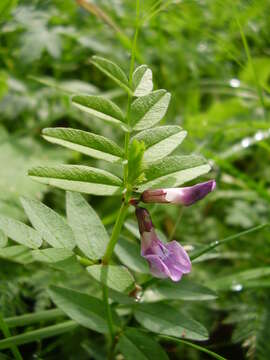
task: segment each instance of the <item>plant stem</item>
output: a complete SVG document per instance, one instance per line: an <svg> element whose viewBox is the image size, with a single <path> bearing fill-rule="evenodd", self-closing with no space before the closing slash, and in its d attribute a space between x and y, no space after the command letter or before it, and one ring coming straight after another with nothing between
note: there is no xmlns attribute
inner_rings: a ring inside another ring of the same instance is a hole
<svg viewBox="0 0 270 360"><path fill-rule="evenodd" d="M128 203L127 202L123 202L119 211L118 216L115 223L110 240L108 245L104 256L102 262L105 266L109 263L111 258L120 233L124 222L128 207Z"/></svg>
<svg viewBox="0 0 270 360"><path fill-rule="evenodd" d="M211 242L210 245L209 245L205 247L201 250L199 250L191 255L190 258L192 261L204 254L219 246L224 244L230 241L240 237L244 235L246 235L262 229L265 227L270 225L269 223L264 224L260 225L259 225L249 229L233 235L227 237L219 241L218 240L216 241Z"/></svg>
<svg viewBox="0 0 270 360"><path fill-rule="evenodd" d="M114 248L118 240L125 219L129 204L129 200L130 192L128 181L128 165L130 133L131 131L129 126L130 124L130 114L132 98L132 94L128 93L128 100L126 118L126 123L128 126L128 130L125 134L124 157L124 183L125 191L123 201L118 214L111 236L111 237L104 256L102 260L103 265L108 265L110 261L113 254ZM116 344L116 340L114 332L114 327L111 309L110 306L108 293L108 289L107 285L103 285L102 289L103 291L103 300L106 312L108 327L110 338L110 347L108 355L108 359L113 359L114 355L114 349ZM136 26L132 46L131 60L130 64L129 77L129 86L132 90L132 77L134 69L135 61L136 47L139 29L139 14L140 0L136 0ZM106 284L107 274L106 267L104 267L104 284Z"/></svg>
<svg viewBox="0 0 270 360"><path fill-rule="evenodd" d="M139 23L140 1L138 0L136 2L136 26L133 40L132 45L131 59L130 63L129 76L129 86L132 90L132 77L134 69L135 63L136 50L138 34L139 32L140 23ZM125 134L125 150L124 154L125 158L124 169L124 182L125 186L127 186L128 178L128 150L130 138L130 128ZM126 118L126 122L129 129L130 121L130 114L132 97L129 92L128 95L128 100Z"/></svg>
<svg viewBox="0 0 270 360"><path fill-rule="evenodd" d="M12 336L11 335L11 334L8 327L5 322L0 312L0 327L6 339ZM10 348L13 354L15 359L18 360L23 360L23 359L16 345L11 345Z"/></svg>

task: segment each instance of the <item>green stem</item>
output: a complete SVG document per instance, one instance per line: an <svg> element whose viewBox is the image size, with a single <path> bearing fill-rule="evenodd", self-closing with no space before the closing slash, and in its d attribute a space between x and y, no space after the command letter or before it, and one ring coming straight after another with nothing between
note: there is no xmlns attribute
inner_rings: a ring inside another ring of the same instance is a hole
<svg viewBox="0 0 270 360"><path fill-rule="evenodd" d="M102 262L105 266L106 265L110 262L114 249L115 246L118 240L125 218L128 208L128 202L124 201L123 202L119 211L118 216L115 223L110 240L108 245L104 256Z"/></svg>
<svg viewBox="0 0 270 360"><path fill-rule="evenodd" d="M210 243L211 244L201 250L199 250L192 255L190 257L191 260L194 260L204 254L219 246L224 244L230 241L240 237L262 229L265 227L270 225L269 223L267 223L252 228L236 234L230 236L222 240L218 241L214 241Z"/></svg>
<svg viewBox="0 0 270 360"><path fill-rule="evenodd" d="M126 123L128 126L128 130L125 134L124 169L124 183L125 191L123 201L120 209L112 232L111 237L104 256L101 262L105 265L109 264L110 261L113 254L114 248L119 238L120 233L125 219L129 204L130 189L128 187L128 165L130 133L130 114L132 98L132 94L128 93L128 101L126 117ZM111 310L109 302L108 291L108 287L105 285L103 285L103 300L105 307L107 318L108 328L110 336L110 349L108 355L108 359L113 359L114 355L114 349L116 344L116 340L114 332L114 327ZM130 66L129 75L129 86L132 90L132 77L135 63L136 47L139 29L139 14L140 0L136 0L136 27L133 40ZM106 285L107 274L108 273L104 273L105 279L105 283Z"/></svg>
<svg viewBox="0 0 270 360"><path fill-rule="evenodd" d="M11 335L11 334L8 327L5 322L0 312L0 327L6 339L7 339L12 336ZM11 345L10 348L13 354L15 359L18 360L23 360L23 359L16 345Z"/></svg>
<svg viewBox="0 0 270 360"><path fill-rule="evenodd" d="M110 338L109 347L111 347L113 343L114 339L114 329L112 315L109 302L108 291L108 287L105 285L102 286L103 296L103 300L104 302L107 319L109 334Z"/></svg>

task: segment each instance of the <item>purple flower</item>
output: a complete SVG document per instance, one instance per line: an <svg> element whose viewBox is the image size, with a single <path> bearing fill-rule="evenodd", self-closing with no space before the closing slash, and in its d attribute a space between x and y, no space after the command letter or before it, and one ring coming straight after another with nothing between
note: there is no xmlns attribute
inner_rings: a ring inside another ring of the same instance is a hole
<svg viewBox="0 0 270 360"><path fill-rule="evenodd" d="M141 200L146 203L164 203L181 204L185 206L188 206L205 197L209 193L215 189L216 184L215 180L211 180L206 182L200 183L190 187L180 188L157 189L155 190L147 190L142 193Z"/></svg>
<svg viewBox="0 0 270 360"><path fill-rule="evenodd" d="M136 207L136 214L138 221L141 238L141 254L148 262L150 267L150 271L155 277L162 278L170 278L174 281L179 281L182 277L183 274L188 274L191 270L191 263L188 255L182 246L175 240L165 244L160 241L155 232L149 212L145 208Z"/></svg>

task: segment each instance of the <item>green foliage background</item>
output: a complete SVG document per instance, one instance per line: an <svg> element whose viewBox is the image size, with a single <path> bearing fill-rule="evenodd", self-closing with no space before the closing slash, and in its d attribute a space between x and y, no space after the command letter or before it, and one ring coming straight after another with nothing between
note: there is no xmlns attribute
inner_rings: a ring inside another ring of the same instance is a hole
<svg viewBox="0 0 270 360"><path fill-rule="evenodd" d="M211 175L218 180L217 190L206 199L192 207L185 209L180 219L180 208L158 205L150 207L155 225L168 237L172 237L195 249L252 227L269 222L270 198L269 188L270 132L269 120L270 90L270 16L270 4L268 0L254 0L152 1L143 1L141 12L145 21L140 31L136 56L136 64L147 64L153 71L155 88L164 88L173 95L166 119L168 123L182 126L189 134L175 154L199 153L211 159L213 167ZM26 176L30 166L63 163L97 165L118 175L119 167L46 143L39 134L44 127L66 126L93 131L120 143L122 134L110 126L71 107L70 94L79 92L102 95L114 100L120 106L125 103L125 94L90 63L90 56L97 54L115 61L128 72L131 42L135 24L134 0L75 1L71 0L51 1L1 1L0 10L0 213L22 220L26 219L19 201L21 195L37 198L60 213L64 213L64 192L35 183ZM178 301L181 309L202 322L210 330L211 337L205 346L229 359L268 359L270 355L268 334L269 304L270 235L268 226L260 231L244 236L217 248L194 263L191 278L217 291L218 299L204 302ZM69 271L64 272L38 265L22 254L12 255L9 261L4 251L6 243L5 236L0 233L0 308L4 318L50 308L51 304L46 291L47 286L52 283L91 293L99 291L98 287L90 282L86 274ZM25 358L54 359L61 357L65 359L102 359L99 336L81 328L57 338L22 347ZM109 229L114 224L119 198L100 198L92 196L88 198ZM162 343L172 359L208 359L203 354L183 344L172 344L164 339ZM0 359L9 359L9 352L2 352ZM13 334L32 329L30 324L28 328L14 330ZM133 227L134 216L131 212L128 226Z"/></svg>

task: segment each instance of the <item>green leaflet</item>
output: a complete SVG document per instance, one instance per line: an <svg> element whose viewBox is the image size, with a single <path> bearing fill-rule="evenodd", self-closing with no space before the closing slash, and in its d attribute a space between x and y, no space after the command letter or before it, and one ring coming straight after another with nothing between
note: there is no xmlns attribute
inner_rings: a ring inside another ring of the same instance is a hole
<svg viewBox="0 0 270 360"><path fill-rule="evenodd" d="M35 249L40 247L42 243L42 239L39 233L35 230L21 222L17 220L7 217L3 215L0 215L0 228L8 237L22 245L26 246L27 247Z"/></svg>
<svg viewBox="0 0 270 360"><path fill-rule="evenodd" d="M62 189L97 195L116 195L121 193L122 180L114 175L106 171L96 168L78 165L59 165L52 167L35 167L29 170L28 174L34 179L42 183L58 187Z"/></svg>
<svg viewBox="0 0 270 360"><path fill-rule="evenodd" d="M75 239L73 233L71 229L64 218L54 211L42 203L40 201L24 197L22 197L21 202L26 213L29 219L32 224L40 234L44 240L52 246L52 247L59 248L73 249L75 245Z"/></svg>
<svg viewBox="0 0 270 360"><path fill-rule="evenodd" d="M168 357L164 350L154 338L143 331L135 328L126 328L124 332L121 336L118 344L118 348L124 356L126 360L151 360L155 359L162 360L168 360Z"/></svg>
<svg viewBox="0 0 270 360"><path fill-rule="evenodd" d="M91 60L92 63L101 71L107 76L110 78L127 92L131 95L133 94L132 91L129 86L128 79L125 73L124 72L118 65L111 61L107 59L97 56L93 56Z"/></svg>
<svg viewBox="0 0 270 360"><path fill-rule="evenodd" d="M111 140L99 135L94 134L89 132L68 128L47 128L42 131L43 138L52 143L58 144L73 150L95 158L105 160L111 162L115 162L120 160L123 156L123 150L116 144Z"/></svg>
<svg viewBox="0 0 270 360"><path fill-rule="evenodd" d="M152 72L150 68L147 67L147 65L142 65L138 67L137 67L134 72L132 78L133 89L134 93L133 95L137 97L148 95L151 92L153 88L152 76Z"/></svg>
<svg viewBox="0 0 270 360"><path fill-rule="evenodd" d="M2 248L6 246L8 242L8 239L4 232L1 230L0 231L0 248Z"/></svg>
<svg viewBox="0 0 270 360"><path fill-rule="evenodd" d="M139 304L135 311L135 317L138 322L147 329L152 332L165 335L174 336L179 338L183 337L189 339L197 340L200 341L208 339L208 333L205 327L196 321L191 318L186 317L186 316L174 308L168 305L159 303L155 303L151 304Z"/></svg>
<svg viewBox="0 0 270 360"><path fill-rule="evenodd" d="M109 239L108 235L105 228L100 219L92 207L86 201L81 194L72 192L67 192L66 197L66 209L68 221L74 233L77 245L84 254L89 258L95 260L102 258L105 252Z"/></svg>
<svg viewBox="0 0 270 360"><path fill-rule="evenodd" d="M144 130L132 138L132 140L136 139L136 140L144 142L145 146L144 159L143 157L144 162L149 163L159 160L167 156L172 152L179 146L186 136L187 132L183 130L180 126L170 126L162 126L151 129Z"/></svg>
<svg viewBox="0 0 270 360"><path fill-rule="evenodd" d="M87 266L87 270L93 278L112 289L119 292L129 294L133 289L135 284L134 279L128 269L123 266L115 265L93 265L88 267Z"/></svg>
<svg viewBox="0 0 270 360"><path fill-rule="evenodd" d="M101 333L108 333L108 328L105 310L104 305L102 301L96 298L80 292L66 288L54 286L51 286L48 291L51 298L54 303L65 313L79 324L87 328L95 331ZM113 312L114 323L120 323L115 313Z"/></svg>
<svg viewBox="0 0 270 360"><path fill-rule="evenodd" d="M162 280L151 286L146 289L143 295L143 302L152 302L165 301L169 299L172 300L198 301L207 301L212 300L217 298L217 294L211 290L204 286L197 284L188 279L183 278L181 282L175 283L166 280Z"/></svg>
<svg viewBox="0 0 270 360"><path fill-rule="evenodd" d="M117 243L115 248L115 252L120 261L126 266L132 270L139 273L145 273L145 274L149 273L149 268L146 260L141 256L140 251L140 246L137 242L128 240L128 239L119 237L120 238Z"/></svg>
<svg viewBox="0 0 270 360"><path fill-rule="evenodd" d="M111 123L115 125L119 125L125 128L124 120L124 116L120 108L110 100L100 96L88 95L74 95L72 98L72 103L81 110L97 117L103 120Z"/></svg>
<svg viewBox="0 0 270 360"><path fill-rule="evenodd" d="M34 260L31 251L28 247L21 245L13 245L4 248L0 248L0 258L1 258L17 263L21 264L25 264L25 265L33 262Z"/></svg>
<svg viewBox="0 0 270 360"><path fill-rule="evenodd" d="M47 248L49 249L37 250L33 250L32 253L33 258L37 261L48 263L54 263L65 260L73 256L74 254L71 250L60 248Z"/></svg>
<svg viewBox="0 0 270 360"><path fill-rule="evenodd" d="M141 192L149 188L170 187L176 187L181 185L184 183L194 179L210 171L211 167L204 158L194 155L189 155L185 156L171 156L157 161L153 163L148 167L144 171L145 178L147 179L140 187L139 185L138 191Z"/></svg>
<svg viewBox="0 0 270 360"><path fill-rule="evenodd" d="M154 126L156 124L163 118L167 110L170 100L170 94L165 90L157 90L145 96L140 97L135 100L131 105L131 125L134 129L136 131L147 129Z"/></svg>

